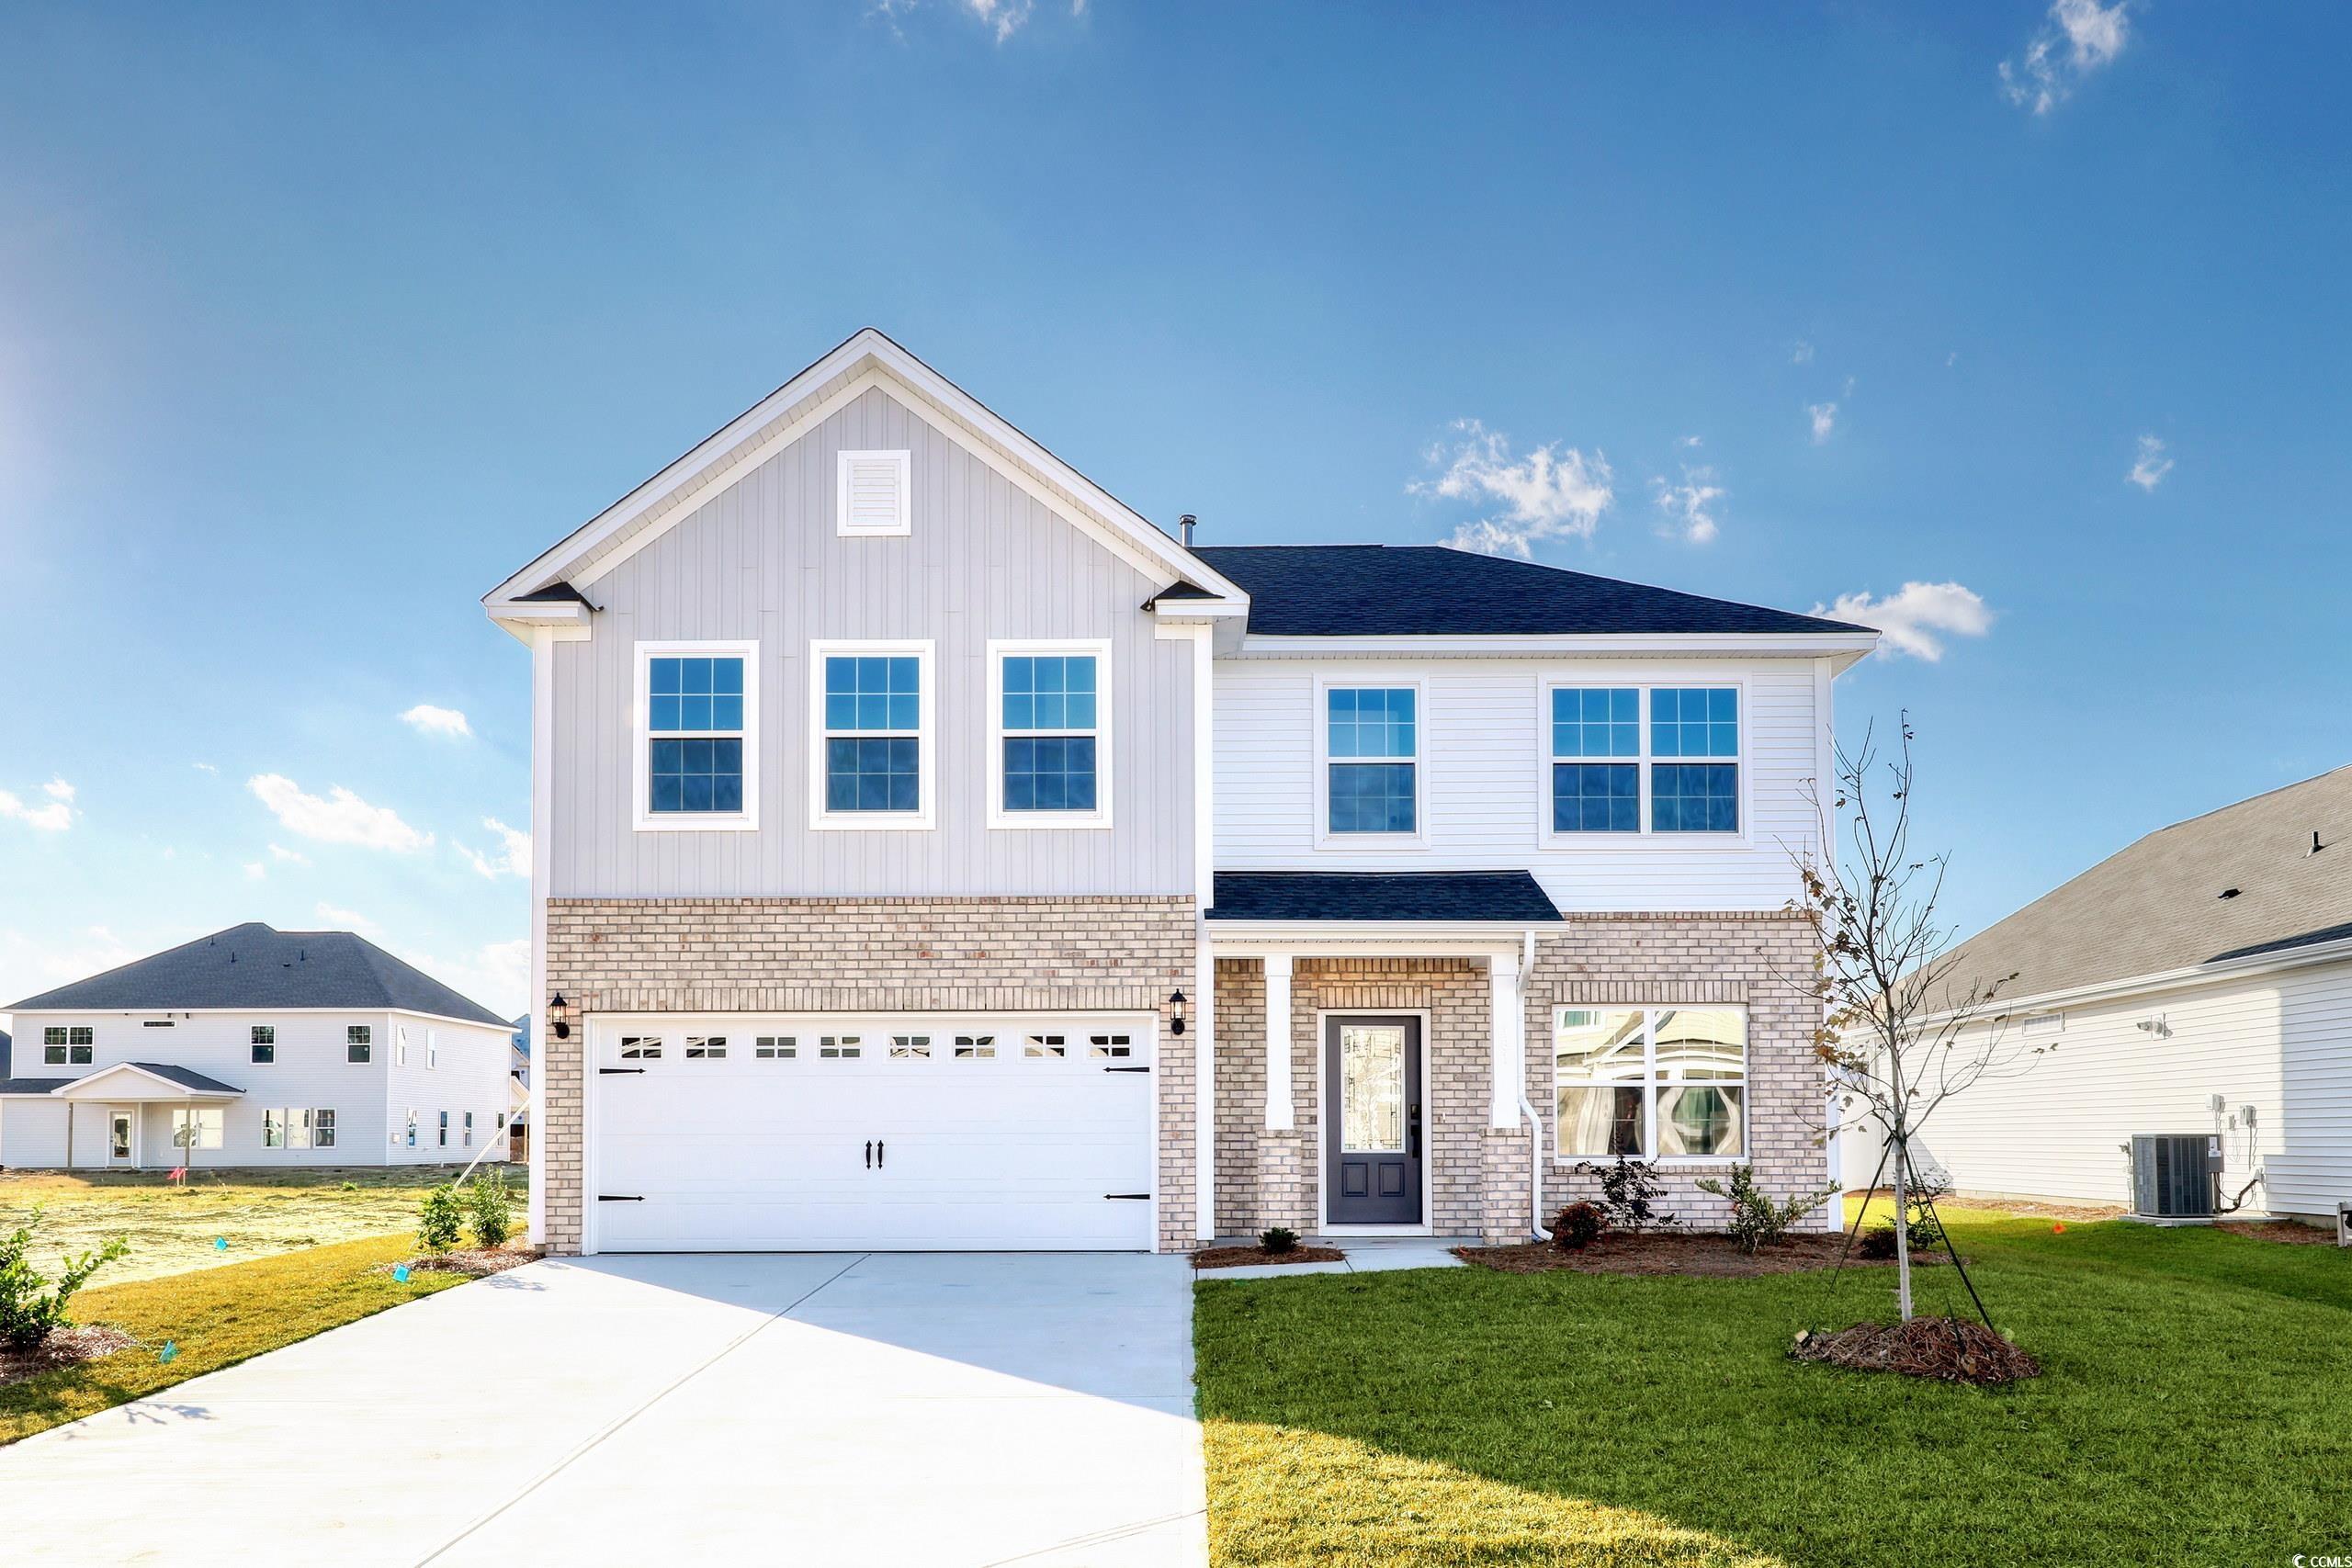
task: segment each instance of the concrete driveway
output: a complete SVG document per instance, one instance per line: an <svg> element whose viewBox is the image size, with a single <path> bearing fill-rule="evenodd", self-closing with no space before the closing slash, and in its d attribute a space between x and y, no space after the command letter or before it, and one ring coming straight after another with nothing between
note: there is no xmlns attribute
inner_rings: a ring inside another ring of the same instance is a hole
<svg viewBox="0 0 2352 1568"><path fill-rule="evenodd" d="M1182 1258L1097 1255L716 1256L552 1260L442 1293L0 1450L6 1562L445 1564L720 1562L1198 1568L1205 1560L1203 1479L1191 1380L1190 1271Z"/></svg>

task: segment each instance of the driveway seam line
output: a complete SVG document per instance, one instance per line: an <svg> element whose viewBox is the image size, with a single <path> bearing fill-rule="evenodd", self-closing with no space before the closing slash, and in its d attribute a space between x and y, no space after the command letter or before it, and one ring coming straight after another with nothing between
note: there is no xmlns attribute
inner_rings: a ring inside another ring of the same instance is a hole
<svg viewBox="0 0 2352 1568"><path fill-rule="evenodd" d="M483 1514L417 1561L417 1568L425 1568L514 1507L640 1416L756 1336L791 1313L873 1255L858 1253L837 1270L774 1314L761 1320L673 1381L583 1441L495 1507Z"/></svg>

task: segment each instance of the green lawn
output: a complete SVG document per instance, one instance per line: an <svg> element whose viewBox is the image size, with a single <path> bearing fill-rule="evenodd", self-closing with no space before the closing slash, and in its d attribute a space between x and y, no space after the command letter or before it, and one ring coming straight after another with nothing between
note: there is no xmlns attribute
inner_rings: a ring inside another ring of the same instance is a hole
<svg viewBox="0 0 2352 1568"><path fill-rule="evenodd" d="M1892 1269L1792 1275L1735 1280L1448 1270L1200 1284L1196 1330L1215 1563L1394 1565L1735 1563L1939 1565L2045 1562L2285 1564L2294 1552L2352 1556L2352 1255L2199 1230L2029 1219L1955 1208L1948 1218L1996 1321L2043 1362L2042 1378L1991 1392L1792 1363L1783 1353L1797 1328L1892 1316ZM1922 1310L1968 1307L1950 1269L1922 1272Z"/></svg>
<svg viewBox="0 0 2352 1568"><path fill-rule="evenodd" d="M71 1304L76 1322L119 1326L141 1340L139 1347L0 1387L0 1444L136 1398L464 1281L454 1274L421 1270L401 1284L380 1267L415 1253L413 1236L340 1243L166 1278L87 1288ZM175 1341L179 1354L168 1364L159 1359L165 1341Z"/></svg>
<svg viewBox="0 0 2352 1568"><path fill-rule="evenodd" d="M414 1232L419 1201L425 1189L454 1177L454 1168L380 1168L209 1171L198 1166L183 1185L166 1182L164 1172L0 1172L0 1234L25 1224L37 1203L45 1210L32 1257L49 1273L58 1253L88 1251L114 1235L129 1239L130 1253L98 1274L96 1282L113 1285L363 1237ZM528 1167L484 1165L507 1171L520 1212Z"/></svg>

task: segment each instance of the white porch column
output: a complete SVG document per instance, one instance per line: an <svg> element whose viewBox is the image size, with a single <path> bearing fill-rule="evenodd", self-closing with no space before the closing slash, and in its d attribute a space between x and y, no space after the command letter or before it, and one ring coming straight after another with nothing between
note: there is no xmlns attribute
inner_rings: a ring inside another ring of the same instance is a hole
<svg viewBox="0 0 2352 1568"><path fill-rule="evenodd" d="M1292 1055L1293 954L1270 953L1264 957L1266 1129L1289 1132L1295 1125Z"/></svg>
<svg viewBox="0 0 2352 1568"><path fill-rule="evenodd" d="M1521 958L1516 953L1494 955L1487 960L1490 981L1491 1099L1490 1126L1497 1128L1515 1128L1521 1125L1520 1101L1524 1073L1524 1014Z"/></svg>

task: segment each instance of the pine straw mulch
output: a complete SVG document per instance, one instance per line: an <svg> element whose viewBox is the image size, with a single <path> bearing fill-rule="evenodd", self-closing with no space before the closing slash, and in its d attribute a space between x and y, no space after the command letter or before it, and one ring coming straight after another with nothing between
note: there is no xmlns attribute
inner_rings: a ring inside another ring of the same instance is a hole
<svg viewBox="0 0 2352 1568"><path fill-rule="evenodd" d="M1344 1261L1345 1253L1332 1247L1300 1245L1282 1252L1273 1252L1256 1245L1209 1247L1190 1254L1195 1270L1258 1265L1285 1265Z"/></svg>
<svg viewBox="0 0 2352 1568"><path fill-rule="evenodd" d="M544 1248L510 1245L498 1247L458 1248L438 1253L426 1253L405 1260L402 1264L379 1266L375 1272L390 1272L393 1268L404 1266L413 1271L447 1272L475 1280L496 1274L538 1260L545 1256Z"/></svg>
<svg viewBox="0 0 2352 1568"><path fill-rule="evenodd" d="M2230 1234L2270 1242L2292 1245L2336 1245L2333 1230L2298 1221L2283 1219L2266 1223L2230 1221L2217 1222L2213 1228Z"/></svg>
<svg viewBox="0 0 2352 1568"><path fill-rule="evenodd" d="M1984 1325L1938 1315L1916 1317L1906 1324L1890 1325L1868 1322L1833 1332L1802 1331L1789 1351L1792 1359L1869 1371L1890 1371L1914 1377L1983 1385L2007 1383L2040 1375L2041 1367L2031 1356Z"/></svg>
<svg viewBox="0 0 2352 1568"><path fill-rule="evenodd" d="M41 1346L27 1351L0 1346L0 1387L48 1371L106 1356L119 1350L134 1348L139 1341L121 1330L103 1324L63 1327L52 1332Z"/></svg>
<svg viewBox="0 0 2352 1568"><path fill-rule="evenodd" d="M1501 1247L1463 1247L1453 1249L1466 1263L1510 1273L1535 1273L1558 1270L1643 1276L1675 1275L1723 1278L1747 1278L1834 1268L1846 1243L1843 1235L1801 1234L1747 1254L1727 1235L1702 1232L1656 1231L1637 1234L1608 1232L1582 1249L1569 1250L1551 1242L1531 1242ZM1848 1258L1848 1267L1882 1267L1892 1260L1865 1259L1857 1253ZM1914 1254L1915 1267L1931 1261L1928 1254Z"/></svg>

